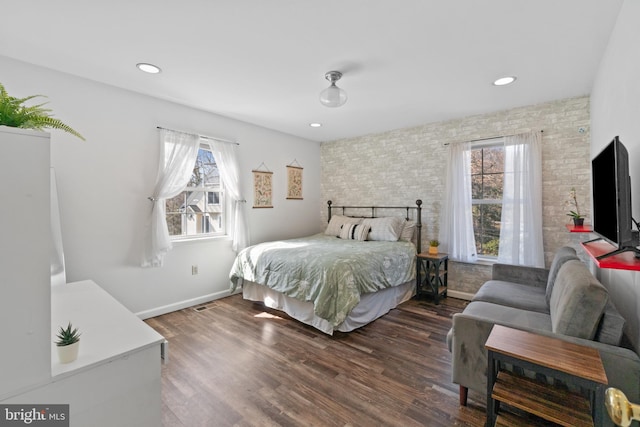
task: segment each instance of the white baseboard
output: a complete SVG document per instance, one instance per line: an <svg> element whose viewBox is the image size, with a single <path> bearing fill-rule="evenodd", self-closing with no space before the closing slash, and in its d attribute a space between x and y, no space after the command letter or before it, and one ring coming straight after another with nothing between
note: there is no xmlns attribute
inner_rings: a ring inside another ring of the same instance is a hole
<svg viewBox="0 0 640 427"><path fill-rule="evenodd" d="M471 301L475 294L452 290L448 289L447 292L447 296L454 298L466 300L467 300Z"/></svg>
<svg viewBox="0 0 640 427"><path fill-rule="evenodd" d="M140 319L146 319L190 307L202 304L232 295L230 291L227 290L219 292L213 293L190 299L181 301L171 304L135 313ZM233 294L241 292L241 290L233 293Z"/></svg>

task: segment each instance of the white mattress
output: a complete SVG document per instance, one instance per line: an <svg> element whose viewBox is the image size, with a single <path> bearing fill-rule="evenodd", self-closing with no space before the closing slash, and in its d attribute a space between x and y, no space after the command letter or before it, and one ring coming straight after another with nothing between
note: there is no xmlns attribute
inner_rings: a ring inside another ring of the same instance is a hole
<svg viewBox="0 0 640 427"><path fill-rule="evenodd" d="M289 297L269 288L250 281L244 280L243 285L243 299L262 302L268 307L283 311L296 320L312 326L327 334L332 335L334 331L348 332L363 326L387 313L398 305L415 295L415 279L401 285L362 295L359 303L352 310L344 321L335 328L327 321L315 315L312 302L305 302Z"/></svg>

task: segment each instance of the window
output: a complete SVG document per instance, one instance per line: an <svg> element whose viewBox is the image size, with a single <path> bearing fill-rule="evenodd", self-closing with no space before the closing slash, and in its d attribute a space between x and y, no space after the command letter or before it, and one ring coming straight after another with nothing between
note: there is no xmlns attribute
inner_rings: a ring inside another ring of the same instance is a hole
<svg viewBox="0 0 640 427"><path fill-rule="evenodd" d="M209 146L202 144L199 149L198 154L189 183L183 192L166 201L166 215L169 234L176 239L191 237L225 235L224 202L224 192L217 164Z"/></svg>
<svg viewBox="0 0 640 427"><path fill-rule="evenodd" d="M472 147L471 155L472 210L474 234L476 245L477 255L487 257L497 257L499 248L504 180L504 146L484 145Z"/></svg>
<svg viewBox="0 0 640 427"><path fill-rule="evenodd" d="M541 267L545 267L542 237L542 135L540 131L470 142L463 142L450 145L447 169L447 190L442 212L439 232L450 258L464 262L474 262L480 257L505 263Z"/></svg>

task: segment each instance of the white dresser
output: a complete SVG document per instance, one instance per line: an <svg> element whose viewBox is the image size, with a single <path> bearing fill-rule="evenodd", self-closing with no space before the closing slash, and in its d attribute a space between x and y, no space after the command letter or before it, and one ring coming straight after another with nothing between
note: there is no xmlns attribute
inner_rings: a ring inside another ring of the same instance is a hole
<svg viewBox="0 0 640 427"><path fill-rule="evenodd" d="M112 427L141 426L157 427L161 425L161 354L165 339L92 281L82 281L51 287L51 333L53 337L60 326L66 326L70 320L82 332L78 360L64 365L58 362L55 344L51 343L51 377L50 381L20 395L7 399L2 403L70 404L70 426Z"/></svg>

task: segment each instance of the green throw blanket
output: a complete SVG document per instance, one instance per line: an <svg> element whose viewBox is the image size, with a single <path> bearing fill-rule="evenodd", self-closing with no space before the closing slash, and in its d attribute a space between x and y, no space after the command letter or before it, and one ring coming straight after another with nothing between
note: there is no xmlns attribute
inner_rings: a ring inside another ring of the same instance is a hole
<svg viewBox="0 0 640 427"><path fill-rule="evenodd" d="M313 303L315 314L326 320L335 327L344 321L350 310L360 302L360 295L403 284L415 278L415 260L416 248L412 243L403 241L393 242L344 240L322 234L318 234L309 237L259 244L245 249L239 253L230 272L231 288L233 292L246 280L266 286L283 294L300 300Z"/></svg>

